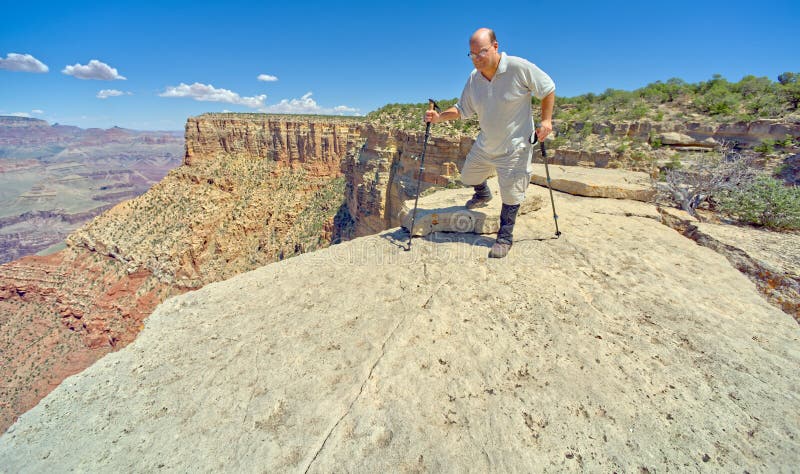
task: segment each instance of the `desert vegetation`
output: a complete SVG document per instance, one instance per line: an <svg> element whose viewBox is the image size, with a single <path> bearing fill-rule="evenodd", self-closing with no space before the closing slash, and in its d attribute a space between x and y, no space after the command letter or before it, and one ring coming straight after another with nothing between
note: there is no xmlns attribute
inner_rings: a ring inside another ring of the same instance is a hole
<svg viewBox="0 0 800 474"><path fill-rule="evenodd" d="M774 81L766 77L747 76L736 82L731 82L717 74L707 81L688 83L678 78L655 82L633 91L620 90L610 88L599 94L589 93L571 97L558 96L554 117L565 128L562 133L571 129L586 136L592 133L592 125L609 121L630 121L649 120L655 122L674 120L694 120L720 123L738 121L751 121L762 118L781 119L800 121L800 73L784 72ZM428 106L427 102L412 104L388 104L366 115L367 122L391 126L406 130L425 130L421 118ZM437 124L437 133L447 135L458 132L473 136L479 131L476 119ZM455 104L457 99L438 100L439 105L443 110ZM533 99L534 116L538 117L538 101ZM577 123L591 125L575 127Z"/></svg>

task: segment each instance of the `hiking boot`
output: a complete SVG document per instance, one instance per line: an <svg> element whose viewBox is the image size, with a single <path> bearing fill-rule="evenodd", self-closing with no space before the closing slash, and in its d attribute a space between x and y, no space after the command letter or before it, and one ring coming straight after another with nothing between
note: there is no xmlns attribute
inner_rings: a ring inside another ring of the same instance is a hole
<svg viewBox="0 0 800 474"><path fill-rule="evenodd" d="M501 209L500 220L500 227L497 234L497 242L505 244L511 244L513 240L513 231L515 224L516 218L520 205L513 205L503 204Z"/></svg>
<svg viewBox="0 0 800 474"><path fill-rule="evenodd" d="M493 198L490 190L485 180L481 185L474 186L475 192L471 199L466 202L465 207L468 209L473 209L485 207L487 206L489 201Z"/></svg>
<svg viewBox="0 0 800 474"><path fill-rule="evenodd" d="M512 244L497 242L495 242L492 247L489 253L489 258L504 258L508 254Z"/></svg>
<svg viewBox="0 0 800 474"><path fill-rule="evenodd" d="M488 206L488 202L492 199L492 196L486 197L481 197L474 195L465 205L466 208L471 210L473 209L482 208Z"/></svg>

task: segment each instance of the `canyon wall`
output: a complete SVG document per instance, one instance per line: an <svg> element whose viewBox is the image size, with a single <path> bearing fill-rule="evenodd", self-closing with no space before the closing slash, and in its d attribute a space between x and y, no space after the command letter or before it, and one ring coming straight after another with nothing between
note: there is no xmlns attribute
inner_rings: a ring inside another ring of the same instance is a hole
<svg viewBox="0 0 800 474"><path fill-rule="evenodd" d="M343 204L344 177L340 165L347 152L358 145L358 121L231 114L210 114L188 119L186 127L186 152L184 163L145 194L115 207L69 237L69 245L85 248L111 256L132 269L145 268L167 283L190 288L196 288L292 255L309 251L330 244L334 218Z"/></svg>
<svg viewBox="0 0 800 474"><path fill-rule="evenodd" d="M429 137L426 151L423 171L420 178L420 161L425 133L393 130L365 124L360 128L362 146L346 157L342 165L346 178L347 207L355 222L355 235L360 236L373 234L388 228L400 226L399 213L405 200L413 198L416 194L419 177L421 193L433 186L444 187L458 179L460 169L473 141L470 137L457 138L439 137Z"/></svg>
<svg viewBox="0 0 800 474"><path fill-rule="evenodd" d="M82 249L69 248L47 257L31 256L0 266L0 356L3 360L0 366L0 432L4 431L19 415L32 407L65 378L84 369L104 355L133 341L142 326L143 320L162 300L181 291L160 282L145 270L128 273L123 265L112 258Z"/></svg>

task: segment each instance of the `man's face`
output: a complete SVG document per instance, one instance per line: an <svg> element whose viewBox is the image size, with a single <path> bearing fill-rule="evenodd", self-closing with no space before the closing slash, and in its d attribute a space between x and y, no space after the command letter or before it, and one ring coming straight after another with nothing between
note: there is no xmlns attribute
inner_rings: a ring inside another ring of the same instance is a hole
<svg viewBox="0 0 800 474"><path fill-rule="evenodd" d="M496 42L491 42L488 38L482 37L481 38L470 41L470 47L471 59L475 68L481 71L495 66L498 43Z"/></svg>

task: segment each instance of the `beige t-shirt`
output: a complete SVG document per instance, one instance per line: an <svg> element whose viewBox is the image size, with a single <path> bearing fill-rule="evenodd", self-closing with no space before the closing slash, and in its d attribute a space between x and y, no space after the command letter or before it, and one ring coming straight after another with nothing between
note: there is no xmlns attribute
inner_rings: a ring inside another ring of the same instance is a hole
<svg viewBox="0 0 800 474"><path fill-rule="evenodd" d="M556 90L551 78L535 65L525 59L501 53L501 58L493 79L489 81L476 69L472 71L456 106L462 118L468 118L477 114L481 130L473 147L478 147L479 151L490 157L509 155L527 144L533 130L533 122L531 104L531 94L539 100Z"/></svg>

